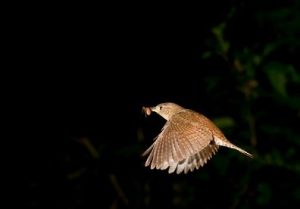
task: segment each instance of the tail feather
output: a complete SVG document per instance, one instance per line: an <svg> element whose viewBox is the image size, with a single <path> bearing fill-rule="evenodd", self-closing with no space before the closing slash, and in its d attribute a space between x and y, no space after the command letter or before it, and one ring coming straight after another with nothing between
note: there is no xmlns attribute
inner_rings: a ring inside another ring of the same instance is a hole
<svg viewBox="0 0 300 209"><path fill-rule="evenodd" d="M234 149L251 158L253 158L253 155L242 149L235 145L231 143L227 140L225 140L215 139L215 143L218 145L233 149Z"/></svg>
<svg viewBox="0 0 300 209"><path fill-rule="evenodd" d="M238 151L247 156L251 158L253 158L253 155L242 149L234 145L232 148Z"/></svg>

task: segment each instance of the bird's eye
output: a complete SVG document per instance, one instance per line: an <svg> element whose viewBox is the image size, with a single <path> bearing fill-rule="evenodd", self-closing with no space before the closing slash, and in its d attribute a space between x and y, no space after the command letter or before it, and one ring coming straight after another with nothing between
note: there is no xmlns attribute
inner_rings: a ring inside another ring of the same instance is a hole
<svg viewBox="0 0 300 209"><path fill-rule="evenodd" d="M159 106L159 109L162 110L162 106Z"/></svg>

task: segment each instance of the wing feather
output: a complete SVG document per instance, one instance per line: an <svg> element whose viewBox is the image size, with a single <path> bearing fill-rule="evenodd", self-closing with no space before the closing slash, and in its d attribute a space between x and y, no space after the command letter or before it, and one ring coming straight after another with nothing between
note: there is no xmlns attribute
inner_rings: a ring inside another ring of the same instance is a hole
<svg viewBox="0 0 300 209"><path fill-rule="evenodd" d="M218 145L211 145L210 143L213 139L211 131L200 123L201 115L188 110L175 114L169 121L168 119L161 132L157 137L153 144L144 152L144 155L149 155L144 166L149 166L150 164L151 169L165 169L169 168L169 173L173 173L176 169L176 173L180 173L184 171L186 173L203 166L212 156L216 152ZM192 120L193 122L189 119L191 117L199 117L198 120Z"/></svg>

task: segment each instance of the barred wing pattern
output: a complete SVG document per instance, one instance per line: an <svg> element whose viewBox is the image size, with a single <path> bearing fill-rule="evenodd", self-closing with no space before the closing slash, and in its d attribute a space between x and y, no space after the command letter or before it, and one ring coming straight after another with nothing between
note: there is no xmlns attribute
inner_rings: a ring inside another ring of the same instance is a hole
<svg viewBox="0 0 300 209"><path fill-rule="evenodd" d="M176 171L177 175L182 172L187 173L204 165L217 151L219 146L211 142L213 141L213 135L207 126L204 125L199 122L204 120L192 120L193 121L199 121L195 123L191 122L191 116L192 117L199 117L201 119L202 115L198 114L189 110L185 110L176 114L168 121L166 123L161 132L151 146L145 151L143 155L149 155L144 166L150 166L152 170L154 168L163 170L169 168L168 172L172 173Z"/></svg>

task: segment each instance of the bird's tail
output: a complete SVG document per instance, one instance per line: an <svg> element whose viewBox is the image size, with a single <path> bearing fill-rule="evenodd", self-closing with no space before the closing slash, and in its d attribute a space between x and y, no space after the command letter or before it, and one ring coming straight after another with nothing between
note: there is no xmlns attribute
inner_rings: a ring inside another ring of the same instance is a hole
<svg viewBox="0 0 300 209"><path fill-rule="evenodd" d="M238 151L247 156L251 158L253 158L253 155L242 149L226 140L227 141L220 140L216 140L216 144L222 146L237 150Z"/></svg>
<svg viewBox="0 0 300 209"><path fill-rule="evenodd" d="M238 151L251 158L253 158L253 155L242 149L234 145L231 146L233 147L230 147Z"/></svg>

